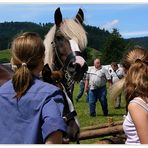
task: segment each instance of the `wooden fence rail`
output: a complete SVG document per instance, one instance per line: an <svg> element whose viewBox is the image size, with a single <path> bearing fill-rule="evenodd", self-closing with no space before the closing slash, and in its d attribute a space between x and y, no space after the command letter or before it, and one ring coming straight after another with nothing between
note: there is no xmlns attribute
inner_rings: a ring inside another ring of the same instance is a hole
<svg viewBox="0 0 148 148"><path fill-rule="evenodd" d="M95 138L108 136L117 134L121 134L119 133L123 134L123 130L122 125L114 125L116 126L102 128L98 129L88 130L80 132L80 136L79 139L82 140L90 139Z"/></svg>
<svg viewBox="0 0 148 148"><path fill-rule="evenodd" d="M125 137L122 125L123 123L123 121L121 121L113 122L112 118L110 121L109 119L109 122L104 124L92 126L86 127L81 128L80 137L79 135L79 140L85 140L89 139L98 138L102 137L105 140L101 140L95 143L104 144L113 144L111 143L118 144L124 144L126 138ZM106 138L103 137L107 137L105 136L110 136L110 138Z"/></svg>

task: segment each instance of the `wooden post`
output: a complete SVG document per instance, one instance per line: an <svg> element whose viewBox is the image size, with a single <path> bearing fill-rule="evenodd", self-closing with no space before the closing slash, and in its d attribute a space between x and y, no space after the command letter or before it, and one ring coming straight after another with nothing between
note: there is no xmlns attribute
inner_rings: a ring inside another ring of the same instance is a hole
<svg viewBox="0 0 148 148"><path fill-rule="evenodd" d="M107 127L111 126L122 125L123 123L123 121L119 121L111 123L106 123L98 125L90 126L81 128L81 131L90 130L98 129Z"/></svg>
<svg viewBox="0 0 148 148"><path fill-rule="evenodd" d="M106 136L113 135L121 133L123 133L123 130L122 125L115 125L117 126L103 128L101 129L90 130L86 131L82 131L80 134L80 135L79 139L82 140L95 138L102 137Z"/></svg>

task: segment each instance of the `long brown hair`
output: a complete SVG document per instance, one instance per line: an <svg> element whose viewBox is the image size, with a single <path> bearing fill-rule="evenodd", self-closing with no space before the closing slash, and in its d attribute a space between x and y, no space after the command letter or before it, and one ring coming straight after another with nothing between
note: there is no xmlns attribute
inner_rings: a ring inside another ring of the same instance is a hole
<svg viewBox="0 0 148 148"><path fill-rule="evenodd" d="M15 71L15 73L12 79L13 86L15 91L16 91L16 97L19 98L24 94L31 85L33 81L33 77L32 70L34 70L39 64L43 58L45 49L44 46L42 39L40 38L38 34L30 32L26 32L22 34L15 38L11 45L12 55L11 63L17 67Z"/></svg>
<svg viewBox="0 0 148 148"><path fill-rule="evenodd" d="M147 66L148 58L148 52L145 50L141 48L137 48L135 49L134 49L128 53L123 62L123 65L125 69L127 72L125 79L125 85L124 83L125 89L125 91L127 104L134 98L139 96L143 98L148 96L148 64Z"/></svg>
<svg viewBox="0 0 148 148"><path fill-rule="evenodd" d="M126 74L125 77L113 85L110 91L111 97L112 98L114 98L120 94L124 88L126 100L127 104L134 98L139 96L143 98L148 96L148 58L148 51L140 47L137 47L129 51L128 52L123 58L123 63L122 63Z"/></svg>

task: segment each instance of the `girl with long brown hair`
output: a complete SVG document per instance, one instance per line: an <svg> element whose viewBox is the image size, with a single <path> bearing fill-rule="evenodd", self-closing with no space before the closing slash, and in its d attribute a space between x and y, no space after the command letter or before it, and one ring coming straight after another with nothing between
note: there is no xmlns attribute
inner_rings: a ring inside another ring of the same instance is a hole
<svg viewBox="0 0 148 148"><path fill-rule="evenodd" d="M119 81L113 86L111 91L112 97L118 95L123 88L125 92L125 96L127 104L127 110L128 112L123 124L123 128L125 133L127 137L126 144L148 144L148 51L147 51L140 47L136 47L128 52L126 56L123 59L123 66L126 74L124 78L120 81Z"/></svg>
<svg viewBox="0 0 148 148"><path fill-rule="evenodd" d="M67 127L64 120L62 116L63 110L63 100L61 91L56 87L52 85L48 84L44 82L39 79L39 75L44 65L44 54L45 48L42 39L36 33L26 32L16 37L12 43L11 49L12 53L12 57L11 62L15 71L13 76L11 80L7 82L0 87L0 138L0 143L5 144L26 144L49 143L62 143L62 137L64 132L66 132Z"/></svg>

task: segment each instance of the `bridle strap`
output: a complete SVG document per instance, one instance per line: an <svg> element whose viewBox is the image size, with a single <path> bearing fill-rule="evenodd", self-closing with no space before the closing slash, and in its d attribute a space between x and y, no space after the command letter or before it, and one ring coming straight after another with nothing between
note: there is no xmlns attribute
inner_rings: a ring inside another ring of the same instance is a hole
<svg viewBox="0 0 148 148"><path fill-rule="evenodd" d="M55 52L59 62L60 62L61 66L64 67L64 65L59 56L57 49L55 45L55 42L54 41L50 43L52 44L54 51L55 49Z"/></svg>
<svg viewBox="0 0 148 148"><path fill-rule="evenodd" d="M72 51L67 57L64 63L64 65L62 69L65 70L67 66L71 60L75 60L75 57Z"/></svg>
<svg viewBox="0 0 148 148"><path fill-rule="evenodd" d="M62 66L61 70L65 70L70 61L73 59L75 60L76 56L82 56L83 57L82 53L79 51L72 51L67 57L64 63L62 62L59 56L57 49L55 45L55 44L54 40L51 44L52 44L54 49L59 62L60 62L61 66Z"/></svg>
<svg viewBox="0 0 148 148"><path fill-rule="evenodd" d="M64 63L64 65L63 69L65 69L68 65L72 59L76 59L76 56L82 56L82 53L79 51L73 51L75 52L71 52L67 57Z"/></svg>

